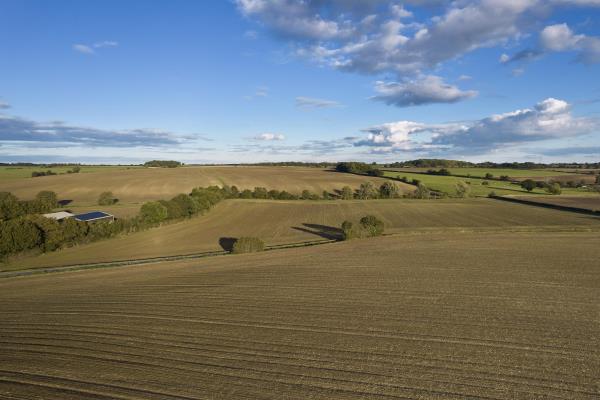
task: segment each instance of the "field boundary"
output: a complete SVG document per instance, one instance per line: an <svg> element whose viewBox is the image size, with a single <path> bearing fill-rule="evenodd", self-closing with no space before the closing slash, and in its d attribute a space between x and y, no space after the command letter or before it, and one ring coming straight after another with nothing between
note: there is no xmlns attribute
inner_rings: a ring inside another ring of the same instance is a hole
<svg viewBox="0 0 600 400"><path fill-rule="evenodd" d="M555 204L545 203L511 197L501 196L487 196L492 199L522 204L540 207L558 210L563 211L573 212L583 214L596 216L600 216L600 211L596 210L592 210L579 207L567 206Z"/></svg>
<svg viewBox="0 0 600 400"><path fill-rule="evenodd" d="M187 254L123 260L119 260L95 263L75 264L51 267L26 269L21 270L0 272L0 278L7 278L59 272L67 272L88 269L118 267L147 264L159 262L184 260L229 255L233 253L222 250ZM312 246L336 242L336 239L324 239L313 241L301 242L273 245L265 247L264 251L280 250L281 249Z"/></svg>

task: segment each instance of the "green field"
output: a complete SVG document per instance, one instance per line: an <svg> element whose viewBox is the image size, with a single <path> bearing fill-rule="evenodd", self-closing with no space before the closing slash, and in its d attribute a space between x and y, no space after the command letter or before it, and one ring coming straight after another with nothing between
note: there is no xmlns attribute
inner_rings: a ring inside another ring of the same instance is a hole
<svg viewBox="0 0 600 400"><path fill-rule="evenodd" d="M501 176L509 176L510 178L529 177L549 177L563 175L572 175L573 173L560 171L549 169L522 169L500 168L489 168L467 167L462 168L447 168L453 175L477 177L484 178L488 172L498 179ZM387 170L414 172L426 172L431 169L438 170L441 168L398 168L394 169L390 168L384 168Z"/></svg>
<svg viewBox="0 0 600 400"><path fill-rule="evenodd" d="M2 266L1 270L11 270L136 259L223 250L218 241L222 238L248 236L257 236L270 245L312 241L339 237L339 227L344 220L358 221L363 215L375 215L385 223L387 233L424 234L435 232L476 230L480 231L537 230L600 230L600 218L482 198L478 199L413 200L409 199L332 201L225 200L205 215L126 236L74 247L33 257L22 257Z"/></svg>
<svg viewBox="0 0 600 400"><path fill-rule="evenodd" d="M533 194L548 194L545 190L537 188L530 192L528 192L517 184L504 181L488 180L477 178L465 178L453 176L443 176L392 170L384 170L384 177L399 178L407 177L410 181L414 179L420 180L424 184L430 189L437 191L446 193L450 196L455 196L456 192L456 184L459 182L470 182L471 196L486 196L492 191L499 195L509 195L522 194L526 195ZM580 189L563 188L563 194L586 194L591 193ZM483 182L488 182L488 185L483 185Z"/></svg>
<svg viewBox="0 0 600 400"><path fill-rule="evenodd" d="M385 237L246 255L217 257L191 261L0 279L0 397L8 399L126 399L130 400L165 399L333 399L339 400L390 399L550 399L597 400L600 396L599 306L600 280L600 236L596 233L523 233L465 234L458 233Z"/></svg>

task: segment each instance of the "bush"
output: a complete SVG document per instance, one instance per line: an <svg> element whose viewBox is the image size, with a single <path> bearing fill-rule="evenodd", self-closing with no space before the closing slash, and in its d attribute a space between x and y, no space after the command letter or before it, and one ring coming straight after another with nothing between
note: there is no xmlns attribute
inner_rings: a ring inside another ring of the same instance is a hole
<svg viewBox="0 0 600 400"><path fill-rule="evenodd" d="M265 246L264 242L260 239L256 237L241 237L234 242L232 249L232 253L237 254L246 253L259 252L264 250Z"/></svg>
<svg viewBox="0 0 600 400"><path fill-rule="evenodd" d="M98 204L101 205L112 205L118 202L118 199L114 196L112 192L108 191L107 191L100 193L98 200Z"/></svg>
<svg viewBox="0 0 600 400"><path fill-rule="evenodd" d="M560 184L556 183L553 183L546 186L546 191L550 194L555 195L559 195L563 192L562 191Z"/></svg>
<svg viewBox="0 0 600 400"><path fill-rule="evenodd" d="M375 188L371 182L366 182L362 184L361 184L358 190L357 191L357 198L360 199L364 200L377 198L378 194L378 192Z"/></svg>
<svg viewBox="0 0 600 400"><path fill-rule="evenodd" d="M490 173L486 173L485 175L485 179L493 179L494 177L494 175Z"/></svg>
<svg viewBox="0 0 600 400"><path fill-rule="evenodd" d="M367 233L367 236L379 236L383 234L384 228L384 222L372 215L368 215L360 219L360 224L363 231Z"/></svg>
<svg viewBox="0 0 600 400"><path fill-rule="evenodd" d="M153 224L160 223L168 218L168 209L164 205L156 201L148 202L143 204L140 210L140 215L143 220L148 223Z"/></svg>
<svg viewBox="0 0 600 400"><path fill-rule="evenodd" d="M529 192L536 188L537 185L535 181L531 179L527 179L527 180L522 181L520 186L524 189L525 189Z"/></svg>
<svg viewBox="0 0 600 400"><path fill-rule="evenodd" d="M9 192L0 192L0 220L9 220L20 216L24 214L24 210L21 204L16 196Z"/></svg>
<svg viewBox="0 0 600 400"><path fill-rule="evenodd" d="M491 197L496 197L497 195L495 191L492 191L488 193L488 197L493 198Z"/></svg>
<svg viewBox="0 0 600 400"><path fill-rule="evenodd" d="M347 220L342 223L341 227L342 231L342 240L349 240L355 237L356 237L355 232L353 228L353 223Z"/></svg>

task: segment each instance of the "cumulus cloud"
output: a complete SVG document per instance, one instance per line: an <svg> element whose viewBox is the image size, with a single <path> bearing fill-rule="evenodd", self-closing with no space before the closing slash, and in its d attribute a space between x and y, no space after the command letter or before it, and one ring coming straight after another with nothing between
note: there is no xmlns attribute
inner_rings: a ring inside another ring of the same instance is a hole
<svg viewBox="0 0 600 400"><path fill-rule="evenodd" d="M452 151L464 154L482 154L497 149L518 144L573 137L597 132L600 128L600 121L597 119L572 116L571 105L564 100L549 98L540 102L533 107L495 115L479 120L439 124L428 124L411 121L401 121L379 125L363 130L368 134L366 138L356 141L354 146L368 146L380 152L387 152L413 150L421 150Z"/></svg>
<svg viewBox="0 0 600 400"><path fill-rule="evenodd" d="M131 147L135 146L146 147L156 147L180 144L191 137L178 136L168 132L150 129L116 130L108 130L86 127L73 126L57 122L43 123L13 116L0 115L0 142L26 142L33 143L37 146L73 146L80 145L104 147Z"/></svg>
<svg viewBox="0 0 600 400"><path fill-rule="evenodd" d="M375 89L378 94L372 97L372 99L384 102L389 105L395 105L401 107L413 106L434 103L452 103L476 96L477 91L462 91L456 86L445 83L441 77L435 76L426 76L415 80L411 80L403 82L386 82L380 81L376 82Z"/></svg>
<svg viewBox="0 0 600 400"><path fill-rule="evenodd" d="M580 41L584 38L584 35L575 35L565 22L562 24L558 24L545 27L540 34L540 41L543 48L553 51L563 51L575 48Z"/></svg>
<svg viewBox="0 0 600 400"><path fill-rule="evenodd" d="M328 100L323 99L299 96L295 98L296 107L306 109L325 108L329 108L340 107L341 105L338 101Z"/></svg>
<svg viewBox="0 0 600 400"><path fill-rule="evenodd" d="M95 53L92 47L82 44L74 44L72 49L80 53L87 54L93 54Z"/></svg>
<svg viewBox="0 0 600 400"><path fill-rule="evenodd" d="M253 140L264 141L280 141L285 140L285 136L283 134L277 133L263 133L253 137Z"/></svg>

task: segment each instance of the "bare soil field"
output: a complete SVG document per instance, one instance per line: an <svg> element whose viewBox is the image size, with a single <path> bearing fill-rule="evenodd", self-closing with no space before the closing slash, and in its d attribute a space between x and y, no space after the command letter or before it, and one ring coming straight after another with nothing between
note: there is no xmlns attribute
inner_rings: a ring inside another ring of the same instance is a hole
<svg viewBox="0 0 600 400"><path fill-rule="evenodd" d="M579 196L511 196L518 199L520 199L547 204L571 207L575 207L595 211L600 211L600 193L595 195Z"/></svg>
<svg viewBox="0 0 600 400"><path fill-rule="evenodd" d="M339 227L344 220L352 220L356 222L362 217L369 214L377 216L385 223L387 233L420 233L441 232L449 230L539 230L600 229L600 217L589 216L482 198L483 199L412 200L408 199L353 201L279 201L257 200L228 200L219 204L205 215L126 236L74 247L33 257L21 258L0 266L0 270L10 270L126 260L221 250L220 239L244 236L256 236L262 239L269 245L309 241L340 237Z"/></svg>
<svg viewBox="0 0 600 400"><path fill-rule="evenodd" d="M534 233L405 235L362 240L248 255L215 257L203 260L0 279L0 397L8 399L504 399L576 399L591 400L600 398L600 303L599 235L588 233Z"/></svg>
<svg viewBox="0 0 600 400"><path fill-rule="evenodd" d="M94 172L87 173L5 180L0 180L0 191L8 191L23 199L33 198L40 190L51 190L56 192L60 199L72 200L75 205L95 205L99 195L104 191L112 191L121 203L138 203L153 200L168 199L180 193L189 193L194 187L214 185L236 185L240 189L253 189L258 186L297 193L307 189L320 195L325 190L339 189L347 185L354 188L367 181L373 181L379 185L385 181L381 178L373 178L340 173L317 168L279 167L224 166L220 167L143 168L116 171ZM413 191L415 187L397 182L404 191Z"/></svg>

